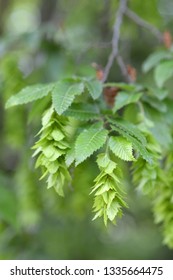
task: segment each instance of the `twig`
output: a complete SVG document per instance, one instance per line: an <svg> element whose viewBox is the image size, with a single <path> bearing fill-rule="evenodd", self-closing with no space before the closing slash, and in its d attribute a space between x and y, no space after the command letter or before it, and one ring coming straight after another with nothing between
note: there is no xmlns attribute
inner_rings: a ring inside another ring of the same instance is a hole
<svg viewBox="0 0 173 280"><path fill-rule="evenodd" d="M142 27L146 28L147 29L161 42L163 41L163 36L161 32L154 26L150 24L146 21L141 18L135 13L129 9L127 8L125 12L126 15L137 24Z"/></svg>
<svg viewBox="0 0 173 280"><path fill-rule="evenodd" d="M118 55L116 59L119 66L124 77L127 81L128 82L130 83L133 82L129 74L128 73L127 68L124 62L122 57L119 55Z"/></svg>
<svg viewBox="0 0 173 280"><path fill-rule="evenodd" d="M127 4L128 0L120 0L120 5L118 10L116 14L116 17L113 29L112 46L112 51L109 56L108 61L105 68L104 72L104 76L103 81L104 83L106 81L109 74L111 68L113 64L114 60L118 54L118 47L120 35L120 29L122 22L123 16L126 10L127 6Z"/></svg>

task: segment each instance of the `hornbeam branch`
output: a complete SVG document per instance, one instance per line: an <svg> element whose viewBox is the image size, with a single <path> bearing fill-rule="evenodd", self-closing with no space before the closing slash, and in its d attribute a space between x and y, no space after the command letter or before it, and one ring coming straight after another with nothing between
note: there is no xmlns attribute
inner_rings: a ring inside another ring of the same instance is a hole
<svg viewBox="0 0 173 280"><path fill-rule="evenodd" d="M128 73L127 68L124 62L122 57L118 54L116 59L119 66L121 70L122 74L127 81L127 82L132 83L133 82L129 74Z"/></svg>
<svg viewBox="0 0 173 280"><path fill-rule="evenodd" d="M127 7L125 13L125 14L138 25L147 29L161 42L163 41L163 36L161 32L154 26L150 24L146 21L141 18L135 13L129 9Z"/></svg>
<svg viewBox="0 0 173 280"><path fill-rule="evenodd" d="M109 56L108 61L104 70L104 77L102 81L104 82L107 80L109 73L114 61L117 56L119 52L119 48L120 30L123 18L124 15L127 8L127 4L128 0L120 0L120 5L116 14L115 22L114 25L113 29L112 46L112 50Z"/></svg>

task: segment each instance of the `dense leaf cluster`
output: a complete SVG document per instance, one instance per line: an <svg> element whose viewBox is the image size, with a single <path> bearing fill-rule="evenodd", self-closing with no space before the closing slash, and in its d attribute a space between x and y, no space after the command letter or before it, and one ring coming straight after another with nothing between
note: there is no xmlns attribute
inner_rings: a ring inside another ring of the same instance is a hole
<svg viewBox="0 0 173 280"><path fill-rule="evenodd" d="M73 184L70 173L75 168L91 156L96 162L99 168L99 173L95 180L91 192L94 196L93 210L95 214L94 218L103 217L106 226L108 220L115 223L117 217L122 215L123 207L127 207L122 171L130 165L132 180L140 192L149 195L152 201L154 214L156 222L163 222L165 241L169 246L173 247L172 238L173 234L172 195L172 168L171 161L168 156L172 148L172 134L173 128L170 119L173 103L169 91L165 86L168 79L173 76L172 67L173 59L172 50L158 52L150 56L143 66L145 72L149 71L154 67L154 78L157 86L119 83L107 83L103 84L98 80L79 77L66 78L50 84L30 86L23 89L17 94L9 99L6 106L8 108L15 105L24 104L51 95L52 101L47 104L48 109L44 114L42 120L42 128L38 134L40 138L34 146L34 156L38 156L36 163L36 167L42 166L42 178L47 177L48 188L54 187L59 195L64 195L64 185L70 182ZM117 92L113 106L107 103L102 92L107 87L116 88ZM164 138L162 134L161 128L164 128ZM119 164L120 160L124 164Z"/></svg>

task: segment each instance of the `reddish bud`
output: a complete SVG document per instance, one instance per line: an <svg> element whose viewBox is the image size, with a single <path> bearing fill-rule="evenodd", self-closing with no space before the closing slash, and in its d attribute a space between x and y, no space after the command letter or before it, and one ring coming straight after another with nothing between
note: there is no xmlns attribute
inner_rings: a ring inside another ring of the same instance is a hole
<svg viewBox="0 0 173 280"><path fill-rule="evenodd" d="M112 108L113 107L115 102L115 98L119 91L119 88L113 87L106 87L103 92L104 98L107 105Z"/></svg>
<svg viewBox="0 0 173 280"><path fill-rule="evenodd" d="M101 81L103 80L104 76L104 72L102 66L98 65L98 64L94 62L91 64L92 66L96 71L96 78Z"/></svg>
<svg viewBox="0 0 173 280"><path fill-rule="evenodd" d="M137 72L135 68L130 65L127 65L127 70L128 74L133 82L135 82L137 78Z"/></svg>
<svg viewBox="0 0 173 280"><path fill-rule="evenodd" d="M172 43L172 37L170 32L169 31L165 31L163 34L163 42L166 48L169 49L171 47Z"/></svg>

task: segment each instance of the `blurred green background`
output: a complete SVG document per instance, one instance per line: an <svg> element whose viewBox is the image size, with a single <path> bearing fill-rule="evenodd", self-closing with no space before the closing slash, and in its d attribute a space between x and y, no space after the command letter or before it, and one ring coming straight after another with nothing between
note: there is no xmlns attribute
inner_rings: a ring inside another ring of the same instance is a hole
<svg viewBox="0 0 173 280"><path fill-rule="evenodd" d="M78 167L74 173L73 184L67 193L65 198L59 198L53 190L47 190L45 182L39 180L39 171L34 170L34 162L31 157L32 153L30 148L34 142L34 137L41 125L41 115L49 100L45 99L28 106L13 108L6 111L3 106L8 98L19 91L24 86L35 83L51 82L70 75L76 75L91 76L95 75L95 70L92 66L93 61L104 67L111 49L112 26L119 1L111 0L96 0L92 1L84 0L0 0L0 160L0 259L172 259L173 252L163 245L160 227L154 224L151 209L151 203L146 197L142 197L129 182L127 173L127 185L129 209L125 212L123 218L119 221L117 226L110 225L106 229L100 220L92 222L92 198L89 194L97 169L91 158L89 162ZM141 73L141 65L148 55L159 47L157 39L145 29L137 26L127 18L124 18L120 47L122 55L127 64L130 64L137 68L139 81L144 79ZM129 7L144 19L154 25L162 32L166 30L172 31L173 15L172 0L148 0L144 1L134 0L129 2ZM110 74L110 81L122 81L123 79L116 62ZM146 76L145 79L150 80L151 76ZM85 168L89 171L83 174Z"/></svg>

